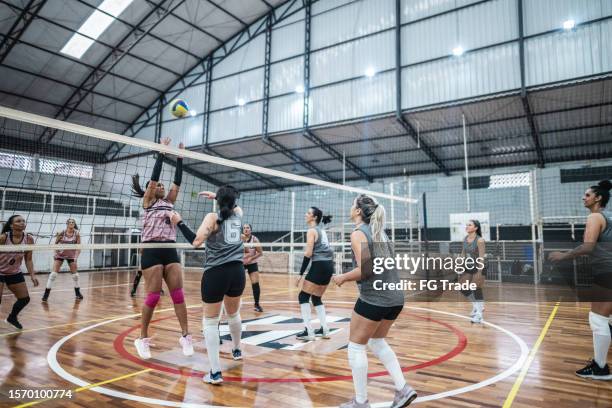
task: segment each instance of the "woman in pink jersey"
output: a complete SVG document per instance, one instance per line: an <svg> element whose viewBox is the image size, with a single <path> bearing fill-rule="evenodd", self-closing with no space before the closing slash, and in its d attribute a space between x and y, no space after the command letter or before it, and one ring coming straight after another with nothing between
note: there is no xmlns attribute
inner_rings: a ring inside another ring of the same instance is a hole
<svg viewBox="0 0 612 408"><path fill-rule="evenodd" d="M194 354L192 338L188 330L187 310L184 300L182 270L177 250L171 247L164 248L143 248L141 263L142 271L145 281L145 288L146 296L142 311L142 323L140 337L134 341L137 352L142 359L147 359L151 358L148 329L154 309L160 298L160 292L162 288L162 280L166 281L182 331L182 335L179 340L184 355L189 356ZM172 224L168 215L174 208L174 204L178 196L182 175L182 158L178 157L176 161L176 170L173 183L167 195L163 184L159 182L165 154L160 153L157 157L151 178L146 187L146 192L141 189L137 175L133 177L133 190L134 194L143 198L143 214L142 243L176 243L176 227ZM160 143L167 146L172 141L168 138L163 138ZM183 149L185 145L181 143L178 148Z"/></svg>
<svg viewBox="0 0 612 408"><path fill-rule="evenodd" d="M261 246L259 244L259 240L256 236L252 235L252 228L250 224L246 223L243 226L243 230L242 239L244 243L254 244L250 247L245 246L243 263L251 282L254 301L254 311L261 313L263 310L259 303L260 297L260 285L258 264L257 259L261 257L263 253Z"/></svg>
<svg viewBox="0 0 612 408"><path fill-rule="evenodd" d="M80 252L79 250L59 250L55 252L53 270L49 276L46 286L42 301L47 302L50 293L54 282L56 280L61 267L65 260L68 265L74 282L75 298L82 301L83 297L80 291L79 276L77 268L77 262ZM66 229L56 234L55 240L55 244L68 245L80 244L81 241L76 220L69 218L66 223Z"/></svg>
<svg viewBox="0 0 612 408"><path fill-rule="evenodd" d="M0 252L0 293L2 293L4 285L16 296L17 300L14 304L11 312L5 321L20 330L23 328L17 318L21 310L29 303L30 299L26 283L23 274L20 269L21 264L24 258L27 271L30 275L33 285L38 287L38 281L35 275L31 251L17 251L13 252ZM25 232L26 224L25 219L19 215L13 215L8 220L3 227L0 234L0 245L30 245L34 244L33 237Z"/></svg>

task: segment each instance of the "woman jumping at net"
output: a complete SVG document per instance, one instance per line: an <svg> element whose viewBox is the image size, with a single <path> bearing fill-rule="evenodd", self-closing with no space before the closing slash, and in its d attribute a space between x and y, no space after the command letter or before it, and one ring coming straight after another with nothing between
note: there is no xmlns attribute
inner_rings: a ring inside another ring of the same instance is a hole
<svg viewBox="0 0 612 408"><path fill-rule="evenodd" d="M22 309L29 303L30 299L28 289L23 274L20 269L22 261L25 259L25 265L34 286L38 286L39 283L36 277L32 257L32 251L17 251L13 252L0 252L0 295L3 291L4 285L15 295L17 299L13 306L11 311L5 321L20 330L23 328L18 320L18 316ZM4 225L0 233L0 245L33 245L34 241L33 237L25 232L26 226L25 219L19 215L12 215Z"/></svg>
<svg viewBox="0 0 612 408"><path fill-rule="evenodd" d="M612 184L609 180L604 180L586 190L582 199L585 207L591 212L588 216L584 233L584 244L569 252L550 252L549 259L554 262L572 260L580 256L590 255L593 274L591 311L589 313L589 322L592 333L594 356L590 362L583 368L575 372L577 376L597 380L612 380L612 376L607 361L608 351L611 344L612 304L612 213L605 210L610 198L610 192Z"/></svg>
<svg viewBox="0 0 612 408"><path fill-rule="evenodd" d="M77 260L81 250L57 250L54 257L53 269L48 278L45 291L41 301L47 302L53 285L60 271L60 269L64 261L68 264L74 285L75 298L82 301L83 297L80 291L79 276L77 265ZM55 240L55 244L68 245L76 245L81 244L81 240L77 224L75 219L69 218L66 222L66 229L56 234Z"/></svg>
<svg viewBox="0 0 612 408"><path fill-rule="evenodd" d="M329 224L332 218L330 215L324 216L322 211L316 207L310 207L305 215L305 220L308 226L307 239L303 260L300 270L300 276L295 284L298 288L303 279L302 289L298 295L301 314L305 327L304 331L296 335L297 339L311 342L317 336L324 338L329 338L329 329L327 325L325 308L322 301L322 296L326 290L334 273L333 250L330 246L326 232L319 224ZM315 308L321 327L314 332L311 323L311 313L310 300ZM307 268L311 260L313 264L303 280Z"/></svg>
<svg viewBox="0 0 612 408"><path fill-rule="evenodd" d="M185 356L193 356L193 341L188 329L187 311L184 298L183 287L183 274L176 248L143 248L141 263L142 271L145 281L146 298L142 308L142 323L140 337L134 341L137 352L142 359L151 359L150 344L151 339L148 334L148 329L155 307L159 300L162 287L162 279L166 282L182 332L179 343ZM182 178L182 158L177 158L174 180L167 195L163 184L159 182L165 154L158 154L150 180L146 186L146 192L140 187L138 174L133 177L133 190L134 194L143 198L144 214L143 218L142 243L176 243L176 227L171 223L168 213L172 211L178 196ZM169 145L171 140L166 137L160 141L164 145ZM181 142L179 149L185 148Z"/></svg>
<svg viewBox="0 0 612 408"><path fill-rule="evenodd" d="M243 264L251 282L253 296L254 298L254 311L261 313L263 310L259 303L260 297L260 283L257 259L261 257L263 252L261 247L259 244L259 239L252 234L252 228L250 224L246 223L243 226L242 240L246 243L253 244L253 246L247 247L245 245Z"/></svg>
<svg viewBox="0 0 612 408"><path fill-rule="evenodd" d="M470 290L462 290L462 294L472 302L471 323L481 323L483 319L484 305L484 298L482 288L484 284L485 269L476 267L477 265L471 268L466 268L465 272L460 275L459 279L459 283L470 282L476 283L477 287L474 291ZM467 234L463 241L463 247L461 257L465 259L469 258L475 260L479 258L484 262L486 250L485 245L485 241L482 237L481 226L479 220L469 220L466 226L466 230Z"/></svg>
<svg viewBox="0 0 612 408"><path fill-rule="evenodd" d="M195 234L183 221L181 217L176 211L171 217L172 221L181 231L187 240L196 248L206 243L206 257L204 263L204 272L201 282L201 292L204 316L203 329L208 358L211 366L209 373L204 376L203 381L210 384L219 384L223 382L219 354L219 324L222 305L228 317L228 325L233 345L232 356L234 360L242 360L242 354L240 346L242 323L240 313L241 298L246 282L243 263L244 247L241 237L243 212L236 202L239 196L238 190L231 186L223 186L215 193L202 191L201 196L216 200L219 211L208 213Z"/></svg>
<svg viewBox="0 0 612 408"><path fill-rule="evenodd" d="M142 268L141 263L139 263L138 268L138 269L135 276L130 294L131 297L135 297L138 287L142 277ZM143 251L141 247L139 250L140 257L142 260L142 257ZM162 288L160 291L160 295L163 296L164 292Z"/></svg>
<svg viewBox="0 0 612 408"><path fill-rule="evenodd" d="M384 230L385 216L384 207L376 202L372 197L362 194L355 199L350 211L351 217L356 226L351 235L351 247L353 255L353 271L340 275L335 275L333 280L339 287L348 281L358 281L359 297L355 305L351 318L348 351L349 364L351 368L355 392L355 398L339 407L344 408L365 408L370 407L367 397L367 383L368 369L367 346L383 364L393 380L395 388L395 398L390 408L407 407L418 395L406 382L397 357L385 340L389 330L403 309L404 301L403 290L376 290L374 282L378 280L381 284L401 282L395 268L385 270L380 274L374 274L372 260L377 257L394 258L393 249Z"/></svg>

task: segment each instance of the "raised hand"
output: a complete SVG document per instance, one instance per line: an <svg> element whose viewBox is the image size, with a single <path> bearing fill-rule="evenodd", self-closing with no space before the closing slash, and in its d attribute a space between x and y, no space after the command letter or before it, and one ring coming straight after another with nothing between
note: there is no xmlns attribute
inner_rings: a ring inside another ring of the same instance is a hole
<svg viewBox="0 0 612 408"><path fill-rule="evenodd" d="M160 144L167 146L171 143L171 138L165 137L167 138L161 138L160 140Z"/></svg>
<svg viewBox="0 0 612 408"><path fill-rule="evenodd" d="M203 191L198 194L198 195L209 199L215 199L216 197L216 193L208 191Z"/></svg>

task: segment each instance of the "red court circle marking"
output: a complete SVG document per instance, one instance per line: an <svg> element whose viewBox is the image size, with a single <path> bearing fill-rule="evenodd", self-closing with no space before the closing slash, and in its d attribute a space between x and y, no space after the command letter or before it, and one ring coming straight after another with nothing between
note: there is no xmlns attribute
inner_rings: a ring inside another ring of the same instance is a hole
<svg viewBox="0 0 612 408"><path fill-rule="evenodd" d="M183 376L200 377L207 373L198 370L173 368L168 366L143 360L125 350L124 344L126 337L132 332L140 328L142 325L137 325L122 332L117 336L113 343L115 350L123 357L128 360L145 367L164 372ZM448 329L457 336L457 343L453 349L447 353L432 360L411 366L401 368L403 372L412 371L439 364L452 358L461 353L467 347L467 338L463 332L450 324L433 319L429 317L424 317L416 315L410 315L419 319L432 322L440 325ZM224 376L224 382L248 382L271 383L293 383L300 382L304 383L317 382L346 381L352 381L352 376L336 376L305 378L270 378ZM378 377L387 375L387 370L368 374L368 378ZM152 324L175 316L170 316L151 321Z"/></svg>

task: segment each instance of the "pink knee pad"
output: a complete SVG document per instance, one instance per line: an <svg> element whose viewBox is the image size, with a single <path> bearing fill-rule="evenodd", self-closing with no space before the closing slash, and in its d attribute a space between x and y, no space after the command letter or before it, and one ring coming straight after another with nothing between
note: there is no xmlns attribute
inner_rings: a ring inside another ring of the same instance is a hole
<svg viewBox="0 0 612 408"><path fill-rule="evenodd" d="M184 303L184 293L182 288L177 288L171 291L170 292L170 296L174 304L180 304Z"/></svg>
<svg viewBox="0 0 612 408"><path fill-rule="evenodd" d="M159 292L152 292L147 294L144 304L150 308L155 308L155 307L158 302L160 298L160 296Z"/></svg>

